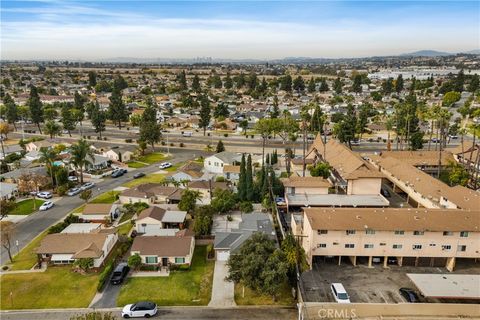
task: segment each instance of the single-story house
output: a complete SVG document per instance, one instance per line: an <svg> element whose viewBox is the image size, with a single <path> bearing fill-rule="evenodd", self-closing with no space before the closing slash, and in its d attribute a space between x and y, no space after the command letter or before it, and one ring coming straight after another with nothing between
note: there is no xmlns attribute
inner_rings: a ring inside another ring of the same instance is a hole
<svg viewBox="0 0 480 320"><path fill-rule="evenodd" d="M122 204L129 203L143 202L148 204L161 203L168 203L168 197L175 192L177 188L154 183L145 183L132 188L125 190L120 194L119 199Z"/></svg>
<svg viewBox="0 0 480 320"><path fill-rule="evenodd" d="M111 160L114 161L123 162L127 162L131 160L134 154L134 153L128 150L123 149L119 148L113 148L108 150L107 150L102 153L102 156L106 157Z"/></svg>
<svg viewBox="0 0 480 320"><path fill-rule="evenodd" d="M135 230L140 234L155 234L161 229L183 229L186 217L187 211L172 211L161 208L155 206L151 206L141 212L135 220Z"/></svg>
<svg viewBox="0 0 480 320"><path fill-rule="evenodd" d="M18 188L17 184L13 183L8 183L0 182L0 200L7 200L17 196L18 194Z"/></svg>
<svg viewBox="0 0 480 320"><path fill-rule="evenodd" d="M239 180L240 168L240 166L232 165L225 165L223 169L223 175L225 179L235 182Z"/></svg>
<svg viewBox="0 0 480 320"><path fill-rule="evenodd" d="M206 171L218 174L223 174L223 170L225 165L233 165L237 162L240 163L242 155L239 153L225 151L218 153L209 157L205 158L204 163L204 168Z"/></svg>
<svg viewBox="0 0 480 320"><path fill-rule="evenodd" d="M192 258L195 246L195 238L191 236L140 236L135 237L131 248L131 255L139 254L143 264L150 265L154 265L167 267L171 265L190 265L192 261Z"/></svg>
<svg viewBox="0 0 480 320"><path fill-rule="evenodd" d="M224 190L229 189L229 186L227 182L217 182L209 180L200 180L198 181L191 181L187 186L189 189L200 192L202 200L202 203L209 203L209 201L213 195L213 193L216 189L220 189Z"/></svg>
<svg viewBox="0 0 480 320"><path fill-rule="evenodd" d="M114 204L101 204L89 203L91 204L86 204L84 209L80 218L85 221L95 222L99 222L104 223L111 220L112 221L118 217L120 212L119 208Z"/></svg>
<svg viewBox="0 0 480 320"><path fill-rule="evenodd" d="M20 145L17 144L13 145L5 145L2 150L0 147L0 159L4 160L4 157L14 153L20 155L24 151L22 147Z"/></svg>
<svg viewBox="0 0 480 320"><path fill-rule="evenodd" d="M27 183L27 181L22 181L22 176L31 174L40 176L45 177L43 184L39 185L40 190L42 188L51 182L51 179L47 171L46 167L41 166L39 167L32 167L16 169L9 172L3 173L0 177L4 179L5 182L21 184L23 183Z"/></svg>
<svg viewBox="0 0 480 320"><path fill-rule="evenodd" d="M202 165L196 162L191 161L187 163L178 169L177 171L167 174L167 177L173 180L181 182L182 181L190 181L201 180L204 175L202 171L203 167Z"/></svg>
<svg viewBox="0 0 480 320"><path fill-rule="evenodd" d="M116 233L58 233L54 234L47 234L36 251L40 260L55 264L72 264L76 259L87 258L93 258L94 262L93 267L96 268L100 267L115 245L119 238Z"/></svg>
<svg viewBox="0 0 480 320"><path fill-rule="evenodd" d="M64 228L60 233L70 233L74 234L85 233L95 233L100 231L101 229L102 224L100 223L73 223Z"/></svg>

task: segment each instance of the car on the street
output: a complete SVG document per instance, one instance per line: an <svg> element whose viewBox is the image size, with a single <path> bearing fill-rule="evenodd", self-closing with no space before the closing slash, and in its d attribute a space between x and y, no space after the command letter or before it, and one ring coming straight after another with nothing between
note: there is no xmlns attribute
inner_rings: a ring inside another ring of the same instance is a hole
<svg viewBox="0 0 480 320"><path fill-rule="evenodd" d="M122 176L124 173L122 169L117 169L113 171L111 175L112 178L116 178Z"/></svg>
<svg viewBox="0 0 480 320"><path fill-rule="evenodd" d="M68 196L74 196L78 194L82 191L80 188L71 188L67 193Z"/></svg>
<svg viewBox="0 0 480 320"><path fill-rule="evenodd" d="M123 175L124 174L128 173L128 170L124 168L125 169L119 169L122 170Z"/></svg>
<svg viewBox="0 0 480 320"><path fill-rule="evenodd" d="M133 176L134 179L137 179L145 176L145 173L141 172L137 172L139 173L135 173Z"/></svg>
<svg viewBox="0 0 480 320"><path fill-rule="evenodd" d="M83 190L87 190L92 188L96 185L95 184L94 182L88 182L84 184L79 188L83 191Z"/></svg>
<svg viewBox="0 0 480 320"><path fill-rule="evenodd" d="M410 288L400 288L399 290L400 294L404 297L406 301L411 303L415 303L419 302L419 300L418 296L414 290Z"/></svg>
<svg viewBox="0 0 480 320"><path fill-rule="evenodd" d="M43 203L39 208L40 211L45 211L53 207L54 205L55 204L51 201L47 201Z"/></svg>
<svg viewBox="0 0 480 320"><path fill-rule="evenodd" d="M157 306L155 303L147 301L141 301L133 304L129 304L123 307L122 312L122 317L124 318L137 317L143 317L148 318L155 315L157 312Z"/></svg>
<svg viewBox="0 0 480 320"><path fill-rule="evenodd" d="M52 194L49 192L40 192L35 195L39 198L47 199L51 199L52 198Z"/></svg>
<svg viewBox="0 0 480 320"><path fill-rule="evenodd" d="M110 280L111 284L115 285L118 284L122 283L124 279L127 275L130 269L127 263L123 262L117 266L113 272Z"/></svg>
<svg viewBox="0 0 480 320"><path fill-rule="evenodd" d="M78 180L79 179L75 176L70 176L69 175L68 180L72 182L77 182Z"/></svg>
<svg viewBox="0 0 480 320"><path fill-rule="evenodd" d="M164 169L172 167L172 164L169 162L164 162L160 164L159 167L160 169Z"/></svg>
<svg viewBox="0 0 480 320"><path fill-rule="evenodd" d="M381 188L381 192L382 196L386 197L387 198L391 197L391 196L390 192L386 189L385 188Z"/></svg>

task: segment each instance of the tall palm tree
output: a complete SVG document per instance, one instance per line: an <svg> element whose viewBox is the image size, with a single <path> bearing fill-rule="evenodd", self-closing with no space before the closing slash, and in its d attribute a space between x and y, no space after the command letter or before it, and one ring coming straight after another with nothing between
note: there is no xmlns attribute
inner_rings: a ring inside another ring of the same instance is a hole
<svg viewBox="0 0 480 320"><path fill-rule="evenodd" d="M56 185L56 183L54 177L54 162L57 158L58 157L58 153L52 148L41 147L40 150L40 155L39 162L44 163L47 169L51 176L53 189L55 189Z"/></svg>
<svg viewBox="0 0 480 320"><path fill-rule="evenodd" d="M76 169L80 171L80 181L83 185L83 171L86 165L93 163L89 160L94 160L94 154L92 149L89 147L92 145L82 138L78 143L71 146L71 162Z"/></svg>

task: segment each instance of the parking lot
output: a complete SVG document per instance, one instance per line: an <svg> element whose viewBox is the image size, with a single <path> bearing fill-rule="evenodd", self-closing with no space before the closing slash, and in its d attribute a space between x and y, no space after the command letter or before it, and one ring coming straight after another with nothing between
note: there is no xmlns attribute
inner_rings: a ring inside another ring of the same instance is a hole
<svg viewBox="0 0 480 320"><path fill-rule="evenodd" d="M416 289L415 285L408 279L407 273L449 273L445 268L429 267L389 266L389 268L383 268L383 265L379 264L369 268L365 265L360 265L354 266L348 263L343 263L338 267L337 260L320 258L315 262L312 270L303 273L301 276L305 294L305 300L311 302L335 302L330 287L331 283L342 283L350 297L351 303L403 303L407 301L399 294L399 288L404 287ZM458 263L455 273L476 274L480 273L480 264L475 265L471 263L464 264ZM437 302L434 300L424 301L427 302Z"/></svg>

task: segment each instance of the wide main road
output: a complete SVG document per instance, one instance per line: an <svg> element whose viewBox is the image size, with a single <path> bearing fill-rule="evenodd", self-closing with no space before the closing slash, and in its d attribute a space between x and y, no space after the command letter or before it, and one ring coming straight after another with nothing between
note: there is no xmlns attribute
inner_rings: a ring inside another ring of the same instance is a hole
<svg viewBox="0 0 480 320"><path fill-rule="evenodd" d="M18 249L14 244L12 254L15 254L46 229L65 217L69 212L85 203L78 195L73 197L65 196L56 202L54 207L46 211L41 211L33 213L26 218L15 224L15 230L13 242L15 244L18 240ZM131 169L127 174L115 179L107 177L101 182L96 184L95 188L91 189L93 194L92 198L102 193L112 190L128 181L132 180L132 176L136 173ZM194 157L191 150L174 149L174 158L169 162L176 163L185 161ZM137 170L147 174L159 171L158 164L154 164ZM1 252L0 266L9 262L8 254L2 245ZM205 155L202 151L195 152L196 156Z"/></svg>

